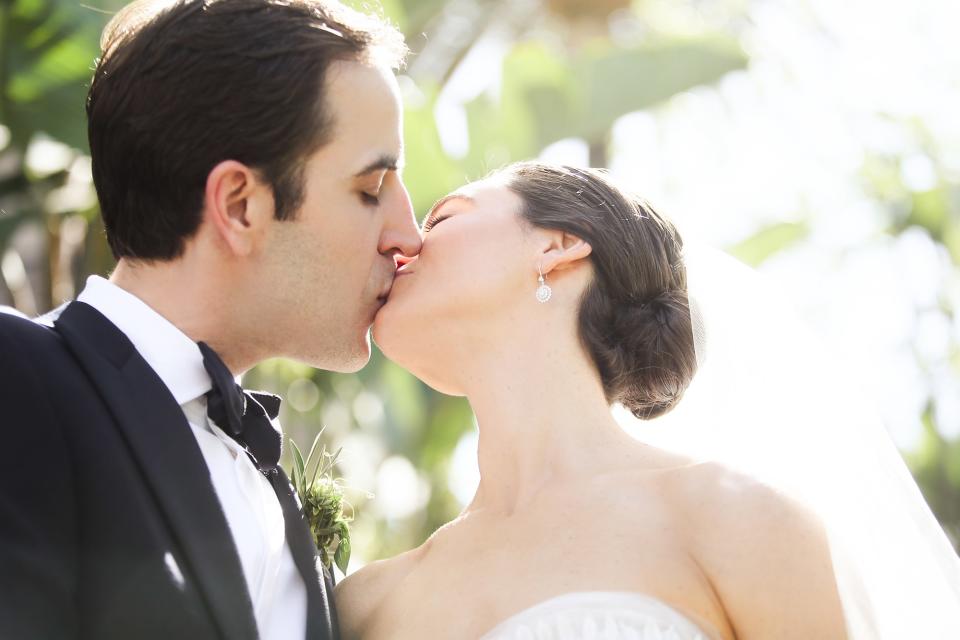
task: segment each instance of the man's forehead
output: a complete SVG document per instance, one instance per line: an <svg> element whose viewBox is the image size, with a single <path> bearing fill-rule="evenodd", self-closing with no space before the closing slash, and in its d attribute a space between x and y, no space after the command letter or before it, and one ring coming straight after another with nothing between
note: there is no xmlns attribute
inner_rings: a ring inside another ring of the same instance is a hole
<svg viewBox="0 0 960 640"><path fill-rule="evenodd" d="M399 171L403 166L402 109L395 78L390 70L351 61L344 61L332 66L327 75L327 92L325 98L329 130L328 152L334 156L341 165L340 171L352 178L384 171Z"/></svg>

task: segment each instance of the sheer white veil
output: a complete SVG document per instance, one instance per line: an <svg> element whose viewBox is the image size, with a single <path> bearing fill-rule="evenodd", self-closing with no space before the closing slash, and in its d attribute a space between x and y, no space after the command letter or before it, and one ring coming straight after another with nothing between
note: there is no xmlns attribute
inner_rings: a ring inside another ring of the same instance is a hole
<svg viewBox="0 0 960 640"><path fill-rule="evenodd" d="M716 460L754 476L803 501L817 513L826 527L851 639L960 638L960 561L870 404L861 398L839 359L824 350L803 327L787 305L755 272L718 251L699 248L685 251L697 344L699 371L683 399L670 414L645 423L621 408L614 410L623 427L640 440L700 459Z"/></svg>

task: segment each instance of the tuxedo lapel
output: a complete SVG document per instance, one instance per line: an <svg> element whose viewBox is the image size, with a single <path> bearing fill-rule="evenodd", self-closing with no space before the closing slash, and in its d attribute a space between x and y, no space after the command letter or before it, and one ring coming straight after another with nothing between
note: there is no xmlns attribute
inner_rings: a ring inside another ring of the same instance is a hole
<svg viewBox="0 0 960 640"><path fill-rule="evenodd" d="M134 348L126 336L93 307L75 301L67 307L55 322L55 327L99 391L129 445L171 528L213 617L227 640L254 640L257 636L256 624L239 557L203 458L181 409L161 380Z"/></svg>
<svg viewBox="0 0 960 640"><path fill-rule="evenodd" d="M270 480L282 508L285 522L286 538L297 568L305 584L308 599L307 626L307 640L333 640L339 638L335 608L332 599L332 579L328 580L326 570L322 581L318 572L319 560L316 547L308 526L303 517L291 484L283 469L279 467L270 475Z"/></svg>

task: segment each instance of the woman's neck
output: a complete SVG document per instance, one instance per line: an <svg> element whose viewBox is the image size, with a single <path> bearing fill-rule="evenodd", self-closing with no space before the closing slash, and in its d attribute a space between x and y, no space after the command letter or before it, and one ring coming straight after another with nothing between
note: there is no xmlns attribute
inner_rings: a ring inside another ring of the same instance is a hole
<svg viewBox="0 0 960 640"><path fill-rule="evenodd" d="M563 344L543 338L506 348L475 362L467 378L467 395L479 423L478 458L481 480L475 497L467 511L488 510L502 514L510 514L528 504L547 485L594 474L597 468L608 468L627 451L637 451L637 443L614 422L596 371L576 341Z"/></svg>

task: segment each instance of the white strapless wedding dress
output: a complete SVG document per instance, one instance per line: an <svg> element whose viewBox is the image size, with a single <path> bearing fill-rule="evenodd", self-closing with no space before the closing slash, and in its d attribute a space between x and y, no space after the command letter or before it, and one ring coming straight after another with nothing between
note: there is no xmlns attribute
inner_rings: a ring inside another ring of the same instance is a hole
<svg viewBox="0 0 960 640"><path fill-rule="evenodd" d="M659 600L638 593L624 592L575 592L549 599L508 618L483 636L480 640L709 640L709 636L693 622Z"/></svg>

